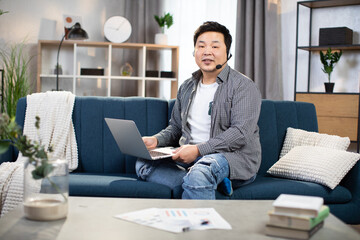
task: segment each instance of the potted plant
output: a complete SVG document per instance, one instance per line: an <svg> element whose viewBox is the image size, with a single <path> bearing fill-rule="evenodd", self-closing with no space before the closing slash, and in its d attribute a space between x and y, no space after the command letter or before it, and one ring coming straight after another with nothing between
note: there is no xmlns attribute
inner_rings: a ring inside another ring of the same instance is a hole
<svg viewBox="0 0 360 240"><path fill-rule="evenodd" d="M326 74L328 75L328 82L325 82L325 89L326 93L333 93L334 83L330 82L331 78L331 74L334 68L336 63L339 61L342 54L342 50L341 50L338 52L332 52L331 48L329 47L325 54L321 51L320 52L320 58L321 62L323 65L322 71Z"/></svg>
<svg viewBox="0 0 360 240"><path fill-rule="evenodd" d="M169 13L167 13L162 16L154 15L154 17L159 26L162 30L161 33L157 33L155 36L155 44L167 45L167 36L165 33L165 27L170 28L173 24L173 16Z"/></svg>
<svg viewBox="0 0 360 240"><path fill-rule="evenodd" d="M55 74L59 73L57 74L62 75L63 74L62 67L60 64L55 64L54 73Z"/></svg>
<svg viewBox="0 0 360 240"><path fill-rule="evenodd" d="M16 147L25 159L24 166L24 185L23 192L24 196L23 201L25 215L28 219L43 221L60 219L66 217L68 210L68 194L69 190L68 175L68 162L64 159L53 159L50 154L53 151L51 145L47 148L43 145L41 139L37 141L29 139L27 136L22 134L22 131L15 121L15 118L11 118L5 113L0 114L0 154L5 153L10 145ZM36 116L35 127L38 131L40 128L40 118Z"/></svg>
<svg viewBox="0 0 360 240"><path fill-rule="evenodd" d="M6 112L10 117L14 117L16 113L16 106L19 99L29 94L30 92L29 76L28 67L31 59L24 52L24 42L10 46L9 50L4 50L0 51L0 58L3 62L4 74L4 86L3 84L4 93L2 106L4 106Z"/></svg>

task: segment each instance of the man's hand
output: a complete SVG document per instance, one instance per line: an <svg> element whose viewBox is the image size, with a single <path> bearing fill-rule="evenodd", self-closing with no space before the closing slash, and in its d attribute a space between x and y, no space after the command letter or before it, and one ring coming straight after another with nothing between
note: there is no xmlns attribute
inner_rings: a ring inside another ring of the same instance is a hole
<svg viewBox="0 0 360 240"><path fill-rule="evenodd" d="M142 139L144 142L147 148L148 149L152 149L156 148L156 147L158 143L157 138L152 136L153 137L142 137Z"/></svg>
<svg viewBox="0 0 360 240"><path fill-rule="evenodd" d="M188 164L196 160L197 157L201 155L200 154L197 146L195 145L184 145L178 148L173 152L176 154L172 156L172 158L175 162L176 161Z"/></svg>

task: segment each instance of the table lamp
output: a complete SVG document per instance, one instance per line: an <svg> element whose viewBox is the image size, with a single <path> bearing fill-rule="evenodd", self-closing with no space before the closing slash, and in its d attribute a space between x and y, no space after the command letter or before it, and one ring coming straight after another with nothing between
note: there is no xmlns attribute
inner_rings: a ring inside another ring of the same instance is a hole
<svg viewBox="0 0 360 240"><path fill-rule="evenodd" d="M71 27L67 34L65 33L60 42L58 49L57 55L56 74L56 91L59 91L59 55L60 51L63 41L67 35L67 39L76 40L81 40L88 39L88 35L85 30L82 29L80 23L77 22Z"/></svg>

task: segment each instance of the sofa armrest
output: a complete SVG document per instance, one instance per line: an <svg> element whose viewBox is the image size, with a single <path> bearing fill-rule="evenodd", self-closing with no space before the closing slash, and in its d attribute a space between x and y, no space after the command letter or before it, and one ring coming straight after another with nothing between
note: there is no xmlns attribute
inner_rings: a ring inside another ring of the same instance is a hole
<svg viewBox="0 0 360 240"><path fill-rule="evenodd" d="M355 165L348 173L345 177L341 182L340 185L341 185L345 187L351 191L353 197L353 201L357 202L360 210L360 159Z"/></svg>

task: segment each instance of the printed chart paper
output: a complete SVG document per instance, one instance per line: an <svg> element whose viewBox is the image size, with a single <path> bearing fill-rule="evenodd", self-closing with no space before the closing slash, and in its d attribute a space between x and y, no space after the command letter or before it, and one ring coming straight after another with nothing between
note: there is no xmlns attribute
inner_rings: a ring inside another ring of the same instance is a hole
<svg viewBox="0 0 360 240"><path fill-rule="evenodd" d="M231 229L231 225L218 214L214 208L149 208L147 209L121 214L114 216L117 218L155 228L176 233L192 230L219 229Z"/></svg>

